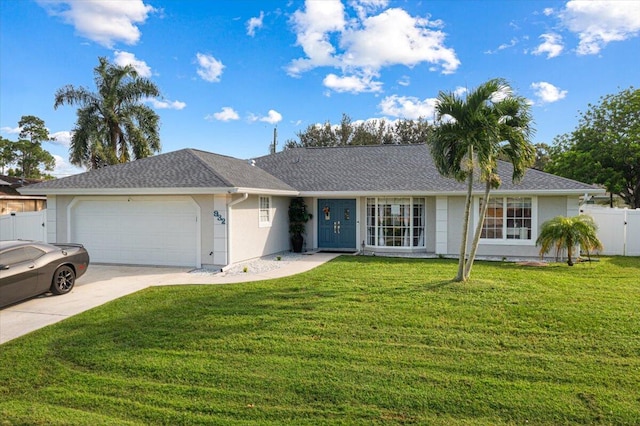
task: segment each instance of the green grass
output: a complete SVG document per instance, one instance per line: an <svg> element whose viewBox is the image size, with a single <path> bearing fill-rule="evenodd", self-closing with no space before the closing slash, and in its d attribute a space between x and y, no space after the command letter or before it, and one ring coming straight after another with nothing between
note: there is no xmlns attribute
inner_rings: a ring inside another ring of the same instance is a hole
<svg viewBox="0 0 640 426"><path fill-rule="evenodd" d="M464 284L450 282L456 271L455 261L350 257L341 257L307 273L279 280L221 286L182 286L149 288L0 346L0 425L257 424L488 424L640 424L640 258L602 258L600 262L569 267L560 263L546 268L524 267L513 264L476 262L471 282Z"/></svg>

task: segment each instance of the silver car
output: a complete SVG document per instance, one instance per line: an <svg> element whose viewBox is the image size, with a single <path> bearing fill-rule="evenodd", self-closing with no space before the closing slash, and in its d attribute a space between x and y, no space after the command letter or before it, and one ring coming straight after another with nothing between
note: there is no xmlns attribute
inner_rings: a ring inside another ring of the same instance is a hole
<svg viewBox="0 0 640 426"><path fill-rule="evenodd" d="M49 244L41 242L17 240L10 241L0 241L0 308L47 292L57 295L65 294L71 291L77 278L85 273L89 264L89 255L83 246L79 244Z"/></svg>

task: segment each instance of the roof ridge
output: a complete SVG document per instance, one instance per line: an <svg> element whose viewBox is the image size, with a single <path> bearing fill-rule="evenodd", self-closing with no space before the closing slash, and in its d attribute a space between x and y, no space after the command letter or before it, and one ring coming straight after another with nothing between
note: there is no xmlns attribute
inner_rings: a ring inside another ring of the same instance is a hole
<svg viewBox="0 0 640 426"><path fill-rule="evenodd" d="M207 154L212 155L218 155L213 153L201 150L197 150L192 148L187 148L184 150L195 158L209 170L215 176L228 186L231 187L235 186L230 182L223 176L216 172L214 168L210 165L196 153L196 151ZM229 158L234 158L232 157L226 157Z"/></svg>
<svg viewBox="0 0 640 426"><path fill-rule="evenodd" d="M353 145L347 145L325 146L318 146L298 147L291 148L293 149L303 148L304 149L316 149L318 150L323 149L346 148L350 148L354 149L359 148L364 148L387 147L402 147L423 146L428 145L425 143L407 143L403 144L375 144Z"/></svg>

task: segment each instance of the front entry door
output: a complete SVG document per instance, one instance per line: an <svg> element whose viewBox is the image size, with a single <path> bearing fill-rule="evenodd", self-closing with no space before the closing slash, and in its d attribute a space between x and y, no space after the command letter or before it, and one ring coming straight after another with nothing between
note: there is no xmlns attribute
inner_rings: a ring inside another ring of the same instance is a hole
<svg viewBox="0 0 640 426"><path fill-rule="evenodd" d="M318 218L318 248L323 249L352 250L357 250L356 241L356 201L351 199L319 199L317 216Z"/></svg>

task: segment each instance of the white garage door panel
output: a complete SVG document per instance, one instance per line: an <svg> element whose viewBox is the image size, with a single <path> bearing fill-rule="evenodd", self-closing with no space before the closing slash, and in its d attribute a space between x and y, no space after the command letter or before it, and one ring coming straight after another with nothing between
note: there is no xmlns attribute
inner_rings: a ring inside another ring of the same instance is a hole
<svg viewBox="0 0 640 426"><path fill-rule="evenodd" d="M71 240L85 245L90 254L92 261L98 263L111 263L153 265L197 266L197 255L198 209L194 202L187 197L164 197L157 199L142 199L80 200L72 207L71 222Z"/></svg>

